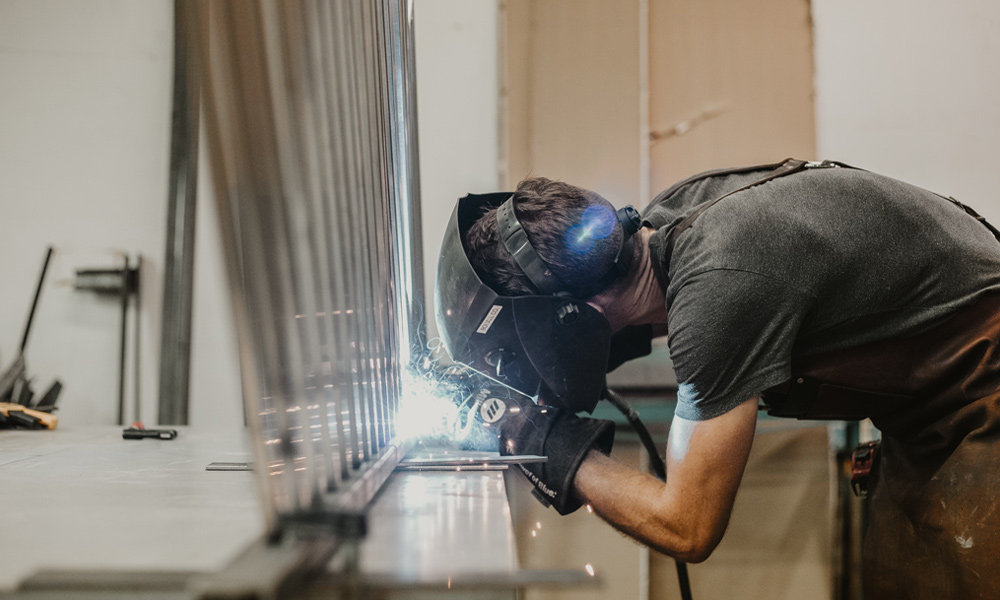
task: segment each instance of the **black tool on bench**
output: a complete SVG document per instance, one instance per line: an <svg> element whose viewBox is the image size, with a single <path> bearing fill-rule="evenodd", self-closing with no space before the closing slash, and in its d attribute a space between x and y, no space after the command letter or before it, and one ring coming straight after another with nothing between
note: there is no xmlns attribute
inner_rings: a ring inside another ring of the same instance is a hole
<svg viewBox="0 0 1000 600"><path fill-rule="evenodd" d="M123 430L122 438L128 440L138 440L148 438L167 440L174 440L177 436L177 431L173 429L147 429L139 422L134 422L131 426Z"/></svg>

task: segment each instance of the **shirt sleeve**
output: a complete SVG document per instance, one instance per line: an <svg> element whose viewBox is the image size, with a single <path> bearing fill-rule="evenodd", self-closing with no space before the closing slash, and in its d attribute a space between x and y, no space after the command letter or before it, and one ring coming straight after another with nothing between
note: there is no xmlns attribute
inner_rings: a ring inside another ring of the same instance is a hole
<svg viewBox="0 0 1000 600"><path fill-rule="evenodd" d="M674 294L668 313L668 344L678 379L678 401L676 415L689 420L707 420L723 414L764 390L790 378L792 349L800 326L815 303L813 296L766 275L735 269L715 269L691 277Z"/></svg>

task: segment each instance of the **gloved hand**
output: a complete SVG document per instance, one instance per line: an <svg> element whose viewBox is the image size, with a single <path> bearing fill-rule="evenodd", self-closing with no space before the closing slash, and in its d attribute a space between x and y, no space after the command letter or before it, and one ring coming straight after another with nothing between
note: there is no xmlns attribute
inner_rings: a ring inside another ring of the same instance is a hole
<svg viewBox="0 0 1000 600"><path fill-rule="evenodd" d="M451 439L464 450L499 452L499 429L502 422L512 414L517 414L523 407L535 405L531 398L505 385L488 378L464 365L455 365L447 368L438 375L441 394L451 397L455 401L456 411L446 424Z"/></svg>
<svg viewBox="0 0 1000 600"><path fill-rule="evenodd" d="M529 397L503 384L497 382L463 365L453 365L439 374L439 381L445 393L455 399L458 410L449 427L452 439L466 450L497 451L506 455L538 455L547 457L547 462L517 465L535 487L533 493L545 506L552 505L561 515L570 514L582 505L570 492L576 472L588 451L593 447L606 454L610 453L614 435L614 422L580 417L563 409L550 406L539 406Z"/></svg>
<svg viewBox="0 0 1000 600"><path fill-rule="evenodd" d="M518 464L520 469L534 486L533 495L546 506L551 505L562 515L572 513L583 505L571 492L577 470L590 449L594 448L605 454L609 454L613 445L614 425L612 421L576 417L573 413L554 407L539 406L532 403L510 414L500 422L500 453L507 455L543 455L549 457L546 463Z"/></svg>

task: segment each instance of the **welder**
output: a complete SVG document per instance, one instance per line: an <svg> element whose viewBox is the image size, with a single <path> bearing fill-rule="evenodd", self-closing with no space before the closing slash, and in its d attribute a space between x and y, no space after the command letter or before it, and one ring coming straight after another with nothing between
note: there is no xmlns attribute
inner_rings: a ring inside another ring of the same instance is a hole
<svg viewBox="0 0 1000 600"><path fill-rule="evenodd" d="M524 180L513 193L471 194L458 201L443 242L437 285L438 324L451 357L536 399L500 425L501 452L548 455L548 463L523 466L540 499L566 514L586 503L614 527L657 550L691 563L706 560L723 536L752 444L759 407L779 416L822 419L871 419L882 433L881 451L873 466L863 567L867 598L991 598L1000 587L1000 248L995 230L966 205L906 183L839 163L790 160L770 165L710 171L679 182L653 199L640 215L629 207L618 210L596 193L545 177ZM677 404L668 439L666 483L609 458L612 424L576 414L592 412L604 388L605 373L627 359L648 353L652 336L666 333L678 381Z"/></svg>

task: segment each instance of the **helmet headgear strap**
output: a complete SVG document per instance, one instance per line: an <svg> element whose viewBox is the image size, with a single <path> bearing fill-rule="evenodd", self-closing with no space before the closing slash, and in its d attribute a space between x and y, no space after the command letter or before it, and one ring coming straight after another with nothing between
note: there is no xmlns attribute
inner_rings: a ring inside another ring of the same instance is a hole
<svg viewBox="0 0 1000 600"><path fill-rule="evenodd" d="M496 213L498 232L506 248L539 294L550 295L568 295L579 298L590 297L604 290L620 277L626 274L631 264L633 252L633 236L641 226L641 219L637 210L632 205L616 210L616 218L622 229L623 237L614 261L600 278L585 286L572 286L567 284L554 274L550 266L540 257L531 244L524 229L516 217L511 196L499 206Z"/></svg>

